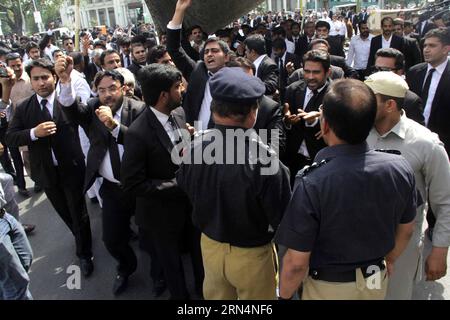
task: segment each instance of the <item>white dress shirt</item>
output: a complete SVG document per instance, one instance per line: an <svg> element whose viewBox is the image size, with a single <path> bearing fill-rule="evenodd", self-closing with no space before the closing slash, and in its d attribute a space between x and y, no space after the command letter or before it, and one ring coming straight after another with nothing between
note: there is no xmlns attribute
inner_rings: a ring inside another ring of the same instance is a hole
<svg viewBox="0 0 450 320"><path fill-rule="evenodd" d="M370 46L373 35L369 34L368 38L362 39L359 34L355 36L351 39L348 53L346 62L350 67L353 64L354 69L358 70L362 70L366 69L370 52Z"/></svg>
<svg viewBox="0 0 450 320"><path fill-rule="evenodd" d="M169 116L159 111L153 107L150 107L152 111L155 115L165 130L169 137L171 141L175 144L176 140L176 128L173 127L169 120Z"/></svg>
<svg viewBox="0 0 450 320"><path fill-rule="evenodd" d="M425 124L428 125L428 123L431 112L432 105L436 92L438 86L443 73L449 61L447 59L446 61L435 68L436 70L433 74L429 89L428 96L425 106L424 111ZM433 68L429 63L428 65L427 72L425 77L424 80L423 85L425 85L426 79L430 70Z"/></svg>
<svg viewBox="0 0 450 320"><path fill-rule="evenodd" d="M211 117L211 106L212 98L210 90L209 79L208 80L205 86L204 96L202 102L199 114L198 120L200 123L200 129L202 130L206 130ZM208 72L209 78L212 76L212 73Z"/></svg>
<svg viewBox="0 0 450 320"><path fill-rule="evenodd" d="M382 41L382 48L390 48L390 46L392 38L392 33L390 37L387 41L383 35L381 35Z"/></svg>
<svg viewBox="0 0 450 320"><path fill-rule="evenodd" d="M85 78L84 74L81 73L74 69L73 69L70 75L73 91L81 100L82 103L86 104L89 99L91 95L91 91L90 87ZM60 95L61 89L60 83L57 84L56 91L58 96Z"/></svg>
<svg viewBox="0 0 450 320"><path fill-rule="evenodd" d="M48 110L50 114L53 118L53 110L55 95L55 90L51 95L45 98L42 97L36 94L37 99L41 109L42 111L42 108L41 101L45 99L47 100L46 107ZM30 129L30 136L32 140L32 141L36 141L40 138L35 135L35 128ZM53 149L51 149L53 163L56 167L58 164L57 160L53 151Z"/></svg>
<svg viewBox="0 0 450 320"><path fill-rule="evenodd" d="M288 52L294 54L295 52L295 46L294 42L290 41L287 39L285 39L287 49L285 50Z"/></svg>

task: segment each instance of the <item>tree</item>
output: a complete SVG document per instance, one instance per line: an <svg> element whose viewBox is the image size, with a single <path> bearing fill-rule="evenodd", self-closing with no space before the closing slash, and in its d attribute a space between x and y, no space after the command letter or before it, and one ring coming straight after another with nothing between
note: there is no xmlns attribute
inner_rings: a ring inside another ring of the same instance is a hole
<svg viewBox="0 0 450 320"><path fill-rule="evenodd" d="M22 35L23 33L24 26L28 26L33 25L33 29L37 30L36 24L34 22L34 18L33 14L34 10L33 2L29 0L2 0L0 3L0 11L6 11L6 20L5 18L6 26L13 32ZM43 23L56 20L55 19L60 16L59 12L59 8L63 0L36 0L37 9L41 12Z"/></svg>

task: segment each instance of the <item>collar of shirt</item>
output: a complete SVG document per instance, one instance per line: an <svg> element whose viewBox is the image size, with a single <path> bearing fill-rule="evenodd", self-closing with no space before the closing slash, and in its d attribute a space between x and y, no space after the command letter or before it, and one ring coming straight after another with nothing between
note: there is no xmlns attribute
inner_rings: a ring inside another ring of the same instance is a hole
<svg viewBox="0 0 450 320"><path fill-rule="evenodd" d="M53 109L53 105L55 97L55 91L53 91L53 93L49 96L45 98L42 97L36 94L36 95L39 105L41 105L41 101L44 99L48 100L46 106L51 112ZM54 113L50 112L50 114L52 114Z"/></svg>
<svg viewBox="0 0 450 320"><path fill-rule="evenodd" d="M283 64L286 64L286 58L287 52L286 50L284 54L281 58L281 59L283 62Z"/></svg>
<svg viewBox="0 0 450 320"><path fill-rule="evenodd" d="M433 69L436 69L435 73L436 73L440 76L442 75L449 61L448 58L446 61L439 65L435 68ZM428 74L428 73L433 67L429 64L428 63L427 70L427 76Z"/></svg>
<svg viewBox="0 0 450 320"><path fill-rule="evenodd" d="M260 56L252 63L255 65L256 73L257 74L259 67L262 61L262 60L268 55L264 54Z"/></svg>
<svg viewBox="0 0 450 320"><path fill-rule="evenodd" d="M401 117L399 121L393 128L383 135L379 135L377 130L374 128L376 134L382 138L386 138L388 136L392 133L396 135L401 139L404 140L406 136L407 128L407 123L406 125L407 118L405 113L402 109L401 116Z"/></svg>
<svg viewBox="0 0 450 320"><path fill-rule="evenodd" d="M326 147L318 152L315 158L315 162L319 162L323 160L341 156L364 153L371 149L369 147L366 141L362 143L354 145L349 144L345 144L335 145L330 147Z"/></svg>
<svg viewBox="0 0 450 320"><path fill-rule="evenodd" d="M387 41L384 36L383 34L382 36L382 40L386 42L389 42L390 43L392 39L393 35L392 33Z"/></svg>
<svg viewBox="0 0 450 320"><path fill-rule="evenodd" d="M120 125L121 122L121 118L123 106L123 102L122 105L120 107L116 112L113 117Z"/></svg>
<svg viewBox="0 0 450 320"><path fill-rule="evenodd" d="M165 129L165 127L169 119L169 116L159 111L153 107L150 107L153 112L157 118L158 120Z"/></svg>
<svg viewBox="0 0 450 320"><path fill-rule="evenodd" d="M84 79L85 77L85 75L74 69L73 68L71 75L73 74L75 77L79 77Z"/></svg>
<svg viewBox="0 0 450 320"><path fill-rule="evenodd" d="M21 77L16 81L21 81L30 82L30 79L28 75L25 71L23 71Z"/></svg>
<svg viewBox="0 0 450 320"><path fill-rule="evenodd" d="M306 96L311 95L311 96L313 95L313 91L308 87L307 86L306 95ZM317 89L318 93L319 93L326 87L327 83L325 83L321 88Z"/></svg>

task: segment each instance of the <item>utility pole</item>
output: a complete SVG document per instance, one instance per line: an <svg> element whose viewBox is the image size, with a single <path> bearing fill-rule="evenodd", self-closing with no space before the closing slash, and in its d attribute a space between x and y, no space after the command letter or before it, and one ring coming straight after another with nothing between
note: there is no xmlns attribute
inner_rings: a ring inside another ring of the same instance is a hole
<svg viewBox="0 0 450 320"><path fill-rule="evenodd" d="M37 9L37 7L35 1L36 0L32 0L34 8L34 18L36 23L38 27L39 32L43 32L44 30L42 24L42 19L40 13ZM20 9L22 15L23 17L23 12L21 8ZM19 1L19 7L20 5L20 0Z"/></svg>
<svg viewBox="0 0 450 320"><path fill-rule="evenodd" d="M75 51L79 51L80 47L80 0L75 0L75 4L74 2L75 8L75 13L74 11L75 17Z"/></svg>

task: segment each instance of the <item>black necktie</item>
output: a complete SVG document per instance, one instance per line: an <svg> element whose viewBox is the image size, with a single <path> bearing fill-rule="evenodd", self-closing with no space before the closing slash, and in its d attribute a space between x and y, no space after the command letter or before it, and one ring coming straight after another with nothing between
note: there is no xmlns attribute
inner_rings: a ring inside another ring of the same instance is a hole
<svg viewBox="0 0 450 320"><path fill-rule="evenodd" d="M173 133L174 141L173 140L174 145L175 145L179 144L182 140L181 134L180 133L178 129L179 129L179 127L174 118L173 115L170 115L168 119L169 122L173 129Z"/></svg>
<svg viewBox="0 0 450 320"><path fill-rule="evenodd" d="M312 91L313 95L308 102L306 108L304 110L305 112L309 112L314 110L314 108L317 96L318 96L318 90L314 90Z"/></svg>
<svg viewBox="0 0 450 320"><path fill-rule="evenodd" d="M127 65L127 67L129 67L131 63L130 64L130 59L129 55L126 55Z"/></svg>
<svg viewBox="0 0 450 320"><path fill-rule="evenodd" d="M48 100L46 99L42 99L40 103L41 105L41 113L43 117L44 121L53 121L52 116L49 111L47 107L46 107Z"/></svg>
<svg viewBox="0 0 450 320"><path fill-rule="evenodd" d="M433 74L436 70L436 69L432 68L434 69L430 69L426 78L426 79L422 92L422 100L424 105L426 105L429 93L429 91Z"/></svg>
<svg viewBox="0 0 450 320"><path fill-rule="evenodd" d="M110 134L109 135L109 144L108 149L109 151L111 164L114 178L119 181L120 181L120 169L121 165L120 156L119 152L118 145L115 138Z"/></svg>

